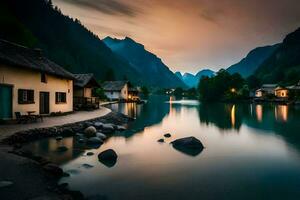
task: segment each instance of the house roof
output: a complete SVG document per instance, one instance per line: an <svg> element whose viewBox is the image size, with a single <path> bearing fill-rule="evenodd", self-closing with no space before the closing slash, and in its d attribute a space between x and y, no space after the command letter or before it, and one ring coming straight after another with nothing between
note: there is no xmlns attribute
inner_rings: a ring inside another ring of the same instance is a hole
<svg viewBox="0 0 300 200"><path fill-rule="evenodd" d="M95 87L100 87L100 86L96 80L93 74L91 73L87 74L73 74L75 78L74 85L80 87L92 86Z"/></svg>
<svg viewBox="0 0 300 200"><path fill-rule="evenodd" d="M264 84L263 83L262 88L275 88L279 85L275 84Z"/></svg>
<svg viewBox="0 0 300 200"><path fill-rule="evenodd" d="M102 86L105 91L118 91L122 90L122 89L125 85L129 83L128 81L108 81L104 82Z"/></svg>
<svg viewBox="0 0 300 200"><path fill-rule="evenodd" d="M13 66L18 67L34 70L61 77L70 79L74 79L74 75L63 68L52 61L51 61L44 56L42 55L42 51L39 49L32 49L13 43L4 40L0 40L0 62Z"/></svg>

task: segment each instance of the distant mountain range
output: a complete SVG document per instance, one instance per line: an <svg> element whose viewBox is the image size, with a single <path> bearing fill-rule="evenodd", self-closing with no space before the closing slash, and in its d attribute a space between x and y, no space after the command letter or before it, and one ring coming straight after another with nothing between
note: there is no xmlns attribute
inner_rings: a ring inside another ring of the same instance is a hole
<svg viewBox="0 0 300 200"><path fill-rule="evenodd" d="M249 52L245 58L244 58L239 62L235 64L230 66L227 70L230 74L239 73L242 77L246 78L254 73L259 66L279 47L279 44L276 44L276 45L260 47L254 49Z"/></svg>
<svg viewBox="0 0 300 200"><path fill-rule="evenodd" d="M114 53L121 57L125 60L138 72L138 76L142 78L142 79L148 86L157 87L165 87L169 88L182 87L186 87L184 83L176 76L169 69L162 61L161 59L152 53L146 50L143 45L136 42L132 39L128 37L121 39L117 39L109 37L106 37L103 41Z"/></svg>
<svg viewBox="0 0 300 200"><path fill-rule="evenodd" d="M200 71L195 75L194 75L190 73L184 73L182 76L181 72L176 72L175 75L180 79L190 88L197 88L199 81L203 76L207 76L209 77L214 76L215 72L211 70L207 69L205 69Z"/></svg>

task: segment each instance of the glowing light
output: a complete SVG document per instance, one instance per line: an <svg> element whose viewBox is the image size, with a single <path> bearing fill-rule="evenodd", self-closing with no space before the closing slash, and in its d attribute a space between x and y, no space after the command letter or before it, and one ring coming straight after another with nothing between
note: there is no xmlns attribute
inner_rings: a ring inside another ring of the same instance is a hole
<svg viewBox="0 0 300 200"><path fill-rule="evenodd" d="M231 88L230 92L231 91L233 93L237 92L236 91L236 89L235 88Z"/></svg>

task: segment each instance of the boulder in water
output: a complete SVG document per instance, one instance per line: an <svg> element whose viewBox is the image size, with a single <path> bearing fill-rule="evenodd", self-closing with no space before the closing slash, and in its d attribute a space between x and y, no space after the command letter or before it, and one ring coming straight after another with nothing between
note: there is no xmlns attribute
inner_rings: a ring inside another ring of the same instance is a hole
<svg viewBox="0 0 300 200"><path fill-rule="evenodd" d="M183 153L188 155L195 156L201 153L204 148L203 143L202 145L201 141L194 137L186 137L184 138L178 139L172 142L171 143L174 148L179 151Z"/></svg>
<svg viewBox="0 0 300 200"><path fill-rule="evenodd" d="M55 139L58 141L62 140L64 138L61 136L57 136Z"/></svg>
<svg viewBox="0 0 300 200"><path fill-rule="evenodd" d="M118 156L114 150L110 149L104 151L100 153L99 153L98 157L99 161L108 167L113 167L116 163Z"/></svg>
<svg viewBox="0 0 300 200"><path fill-rule="evenodd" d="M91 126L87 127L84 131L84 133L86 137L94 137L97 131L95 127L94 126Z"/></svg>
<svg viewBox="0 0 300 200"><path fill-rule="evenodd" d="M165 135L164 133L164 137L169 138L171 137L171 134L170 133L166 133Z"/></svg>
<svg viewBox="0 0 300 200"><path fill-rule="evenodd" d="M163 143L164 143L164 139L162 138L160 139L156 142Z"/></svg>

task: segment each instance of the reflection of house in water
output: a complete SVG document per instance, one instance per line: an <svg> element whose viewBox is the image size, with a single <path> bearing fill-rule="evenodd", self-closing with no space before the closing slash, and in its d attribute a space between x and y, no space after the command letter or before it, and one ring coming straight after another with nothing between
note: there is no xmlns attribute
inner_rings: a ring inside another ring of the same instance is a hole
<svg viewBox="0 0 300 200"><path fill-rule="evenodd" d="M256 115L257 121L262 122L263 116L263 109L262 105L256 105L255 109L256 111Z"/></svg>
<svg viewBox="0 0 300 200"><path fill-rule="evenodd" d="M275 106L275 118L277 121L286 122L288 119L288 106L286 105L279 105Z"/></svg>

